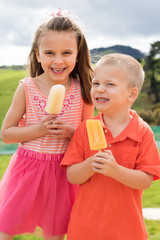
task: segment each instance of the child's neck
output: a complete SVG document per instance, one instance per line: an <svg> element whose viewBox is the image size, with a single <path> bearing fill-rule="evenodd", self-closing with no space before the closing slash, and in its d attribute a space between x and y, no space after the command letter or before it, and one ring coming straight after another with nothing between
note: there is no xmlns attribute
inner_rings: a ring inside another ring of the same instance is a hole
<svg viewBox="0 0 160 240"><path fill-rule="evenodd" d="M103 116L103 121L106 127L111 131L113 138L117 137L126 127L128 125L132 118L133 117L129 114L129 110L128 113L127 112L124 116L124 114L117 114L110 116L109 116L105 114Z"/></svg>
<svg viewBox="0 0 160 240"><path fill-rule="evenodd" d="M49 95L49 92L52 86L56 84L61 84L65 86L65 92L67 92L70 88L71 84L71 80L69 77L66 81L60 82L62 81L53 81L53 80L48 78L45 73L42 74L33 79L36 85L40 91L42 93L47 96Z"/></svg>

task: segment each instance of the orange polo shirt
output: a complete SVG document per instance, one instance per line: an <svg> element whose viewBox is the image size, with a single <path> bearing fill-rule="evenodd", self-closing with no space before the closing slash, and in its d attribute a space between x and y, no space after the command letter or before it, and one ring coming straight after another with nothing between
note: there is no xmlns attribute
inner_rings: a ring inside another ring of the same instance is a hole
<svg viewBox="0 0 160 240"><path fill-rule="evenodd" d="M68 231L67 240L136 240L147 240L147 235L142 212L142 190L133 189L126 186L111 178L98 173L96 173L86 182L79 186L79 188L76 200L72 210ZM154 175L154 180L159 179L160 177L160 158L153 133L148 124L141 119L134 110L129 112L133 117L127 127L115 138L113 138L111 132L103 125L106 139L108 144L107 149L111 150L117 162L121 165L127 168L140 170ZM85 121L79 125L68 147L65 155L61 163L62 166L70 165L81 162L97 152L90 150L86 126L86 121ZM100 113L95 118L102 120L102 114Z"/></svg>

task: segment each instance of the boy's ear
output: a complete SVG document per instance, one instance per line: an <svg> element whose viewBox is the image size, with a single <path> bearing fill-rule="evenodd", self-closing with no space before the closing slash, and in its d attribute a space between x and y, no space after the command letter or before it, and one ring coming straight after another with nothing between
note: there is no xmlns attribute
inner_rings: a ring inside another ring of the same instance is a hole
<svg viewBox="0 0 160 240"><path fill-rule="evenodd" d="M137 99L139 92L137 87L135 87L130 90L129 101L133 102Z"/></svg>

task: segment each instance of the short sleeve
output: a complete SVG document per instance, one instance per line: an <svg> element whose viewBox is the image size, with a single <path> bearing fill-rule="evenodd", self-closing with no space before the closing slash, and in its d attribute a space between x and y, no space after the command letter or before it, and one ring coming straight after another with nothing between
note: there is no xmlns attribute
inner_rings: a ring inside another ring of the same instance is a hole
<svg viewBox="0 0 160 240"><path fill-rule="evenodd" d="M149 173L154 175L154 176L153 180L157 180L160 179L160 157L159 152L157 147L156 142L154 138L154 135L151 129L150 130L149 126L143 137L142 141L140 145L138 157L136 163L136 169Z"/></svg>
<svg viewBox="0 0 160 240"><path fill-rule="evenodd" d="M82 120L83 121L87 119L92 118L94 115L94 105L92 104L88 104L84 103L83 105Z"/></svg>
<svg viewBox="0 0 160 240"><path fill-rule="evenodd" d="M86 128L86 121L85 121L81 123L75 131L75 132L68 146L64 156L62 160L60 165L64 168L65 168L69 165L74 165L72 164L78 163L84 161L85 157L85 152Z"/></svg>

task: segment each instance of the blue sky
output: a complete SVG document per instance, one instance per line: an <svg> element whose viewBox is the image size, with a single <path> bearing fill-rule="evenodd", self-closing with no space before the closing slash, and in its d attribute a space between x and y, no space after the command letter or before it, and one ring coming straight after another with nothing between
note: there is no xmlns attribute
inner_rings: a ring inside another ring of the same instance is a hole
<svg viewBox="0 0 160 240"><path fill-rule="evenodd" d="M78 16L82 23L82 28L84 32L90 49L100 47L108 47L117 44L129 46L136 48L143 52L147 53L149 50L152 43L160 40L160 16L159 12L160 8L160 0L147 0L143 1L135 0L83 0L79 1L71 0L51 0L29 0L25 1L19 0L0 0L0 65L25 64L29 53L34 33L38 25L47 18L47 14L58 8L71 10Z"/></svg>

